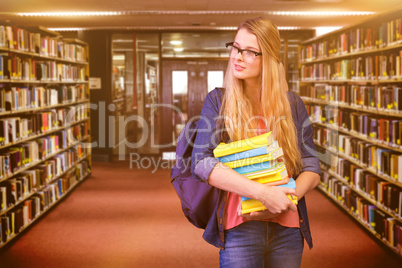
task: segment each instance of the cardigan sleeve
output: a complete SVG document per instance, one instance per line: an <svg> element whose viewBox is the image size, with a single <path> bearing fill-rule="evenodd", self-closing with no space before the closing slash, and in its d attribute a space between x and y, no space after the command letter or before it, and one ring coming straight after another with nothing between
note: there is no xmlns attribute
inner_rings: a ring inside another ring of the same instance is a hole
<svg viewBox="0 0 402 268"><path fill-rule="evenodd" d="M311 171L321 175L321 171L317 151L312 137L313 135L313 130L311 122L304 104L300 97L293 92L289 92L290 96L290 101L292 109L292 113L295 124L297 130L298 144L302 159L302 171Z"/></svg>
<svg viewBox="0 0 402 268"><path fill-rule="evenodd" d="M218 120L222 94L221 90L217 88L209 93L206 98L203 106L199 120L196 139L193 148L191 162L191 171L193 176L200 181L207 182L207 181L212 170L219 161L213 155L213 151L220 142L221 140L221 133L217 128L217 120Z"/></svg>

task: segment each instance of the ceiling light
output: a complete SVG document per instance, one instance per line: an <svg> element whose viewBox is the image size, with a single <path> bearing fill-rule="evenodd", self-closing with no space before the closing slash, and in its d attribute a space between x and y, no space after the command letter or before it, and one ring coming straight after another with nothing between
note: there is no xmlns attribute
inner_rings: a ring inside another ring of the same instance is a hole
<svg viewBox="0 0 402 268"><path fill-rule="evenodd" d="M32 12L22 13L18 13L16 14L20 16L41 17L59 17L80 16L115 16L124 15L125 12L116 11L98 12L91 11L89 12Z"/></svg>
<svg viewBox="0 0 402 268"><path fill-rule="evenodd" d="M49 28L50 30L55 31L76 31L83 30L81 31L92 30L123 30L121 29L128 30L153 31L160 30L178 31L185 30L193 29L202 30L210 30L233 31L237 31L237 26L230 27L202 26L195 27L187 26L140 26L136 27L116 26L117 27L111 26L104 27L97 27L75 28ZM316 29L311 27L287 26L279 26L277 30L306 30ZM194 34L193 37L200 37L200 34Z"/></svg>
<svg viewBox="0 0 402 268"><path fill-rule="evenodd" d="M181 45L182 44L182 40L171 40L170 43L172 45Z"/></svg>
<svg viewBox="0 0 402 268"><path fill-rule="evenodd" d="M113 55L113 60L125 60L125 55Z"/></svg>
<svg viewBox="0 0 402 268"><path fill-rule="evenodd" d="M342 27L317 27L315 28L316 32L316 36L320 36L333 31L340 29Z"/></svg>
<svg viewBox="0 0 402 268"><path fill-rule="evenodd" d="M351 16L368 15L372 15L376 13L374 12L367 12L359 11L355 12L343 11L273 11L271 12L267 12L272 15L285 16Z"/></svg>
<svg viewBox="0 0 402 268"><path fill-rule="evenodd" d="M85 29L83 28L46 28L49 29L51 31L59 32L68 31L81 31Z"/></svg>
<svg viewBox="0 0 402 268"><path fill-rule="evenodd" d="M106 11L98 12L100 11L77 12L37 12L15 13L19 16L35 16L56 17L79 16L105 16L138 15L207 15L253 15L260 14L282 16L359 16L359 15L363 16L376 14L376 12L372 12L358 11L354 12L344 11L266 11L262 10L242 11L165 11L143 10L132 10L130 11Z"/></svg>
<svg viewBox="0 0 402 268"><path fill-rule="evenodd" d="M184 49L180 47L181 48L174 48L173 50L176 52L182 52Z"/></svg>
<svg viewBox="0 0 402 268"><path fill-rule="evenodd" d="M277 27L278 29L279 30L299 30L304 29L303 27L291 26L281 26Z"/></svg>
<svg viewBox="0 0 402 268"><path fill-rule="evenodd" d="M111 42L116 43L133 43L133 40L127 39L115 39Z"/></svg>

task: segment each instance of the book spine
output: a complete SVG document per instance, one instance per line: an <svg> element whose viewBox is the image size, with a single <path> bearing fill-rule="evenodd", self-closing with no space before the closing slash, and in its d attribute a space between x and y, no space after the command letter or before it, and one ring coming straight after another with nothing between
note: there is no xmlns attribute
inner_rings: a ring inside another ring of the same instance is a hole
<svg viewBox="0 0 402 268"><path fill-rule="evenodd" d="M281 172L286 171L286 167L284 163L282 162L281 162L276 166L275 166L271 169L260 171L262 172L257 172L248 174L244 174L245 177L251 180L257 179L259 178L268 177L272 176L276 174L281 174Z"/></svg>
<svg viewBox="0 0 402 268"><path fill-rule="evenodd" d="M219 160L223 163L240 160L242 159L249 158L257 156L266 154L275 149L279 148L278 142L274 141L268 146L261 147L237 153L217 158Z"/></svg>
<svg viewBox="0 0 402 268"><path fill-rule="evenodd" d="M221 157L227 155L233 154L244 151L257 148L266 145L270 144L272 141L272 132L267 132L267 133L247 139L242 140L229 143L226 144L224 143L219 144L213 151L215 157Z"/></svg>
<svg viewBox="0 0 402 268"><path fill-rule="evenodd" d="M275 150L274 151L267 154L250 158L242 159L241 160L224 163L226 165L231 168L236 168L238 167L250 165L263 162L270 161L274 160L283 155L283 151L282 148L279 148Z"/></svg>
<svg viewBox="0 0 402 268"><path fill-rule="evenodd" d="M260 171L265 169L269 169L276 165L278 162L275 160L271 161L267 161L259 163L246 166L244 166L232 169L234 170L240 174L245 174Z"/></svg>

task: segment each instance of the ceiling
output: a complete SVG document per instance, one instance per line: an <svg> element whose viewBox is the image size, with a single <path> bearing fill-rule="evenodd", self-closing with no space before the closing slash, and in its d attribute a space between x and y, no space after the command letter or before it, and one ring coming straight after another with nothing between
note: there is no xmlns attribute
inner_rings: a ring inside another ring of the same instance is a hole
<svg viewBox="0 0 402 268"><path fill-rule="evenodd" d="M310 12L329 11L364 11L381 13L400 6L400 0L68 0L64 1L46 0L1 0L0 24L7 23L22 26L29 26L38 25L50 28L61 28L118 29L156 29L160 30L183 29L223 29L227 27L236 27L242 20L259 16L268 16L278 27L294 27L311 28L319 26L332 27L339 27L357 23L376 15L352 16L335 16L327 15L323 16L299 15L295 16L274 14L273 11L306 11ZM122 12L122 15L99 16L66 16L62 17L50 16L42 17L20 16L16 13L25 12L87 12L90 11L111 11Z"/></svg>

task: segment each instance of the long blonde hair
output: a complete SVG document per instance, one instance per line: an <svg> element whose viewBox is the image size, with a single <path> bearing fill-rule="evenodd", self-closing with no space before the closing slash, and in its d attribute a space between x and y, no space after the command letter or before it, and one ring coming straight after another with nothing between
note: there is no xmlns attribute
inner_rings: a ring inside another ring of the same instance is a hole
<svg viewBox="0 0 402 268"><path fill-rule="evenodd" d="M260 92L261 108L267 131L273 131L274 138L278 140L279 144L283 149L287 169L290 174L299 174L301 170L301 156L299 151L295 125L292 116L290 104L287 96L288 86L286 80L284 67L281 61L281 56L280 51L281 45L279 32L274 24L268 19L261 17L244 21L238 26L238 31L244 28L256 36L262 52L261 87ZM233 76L232 65L229 61L223 85L225 92L220 113L223 126L229 139L234 141L258 135L253 129L258 129L258 120L253 120L255 117L251 104L245 94L242 81Z"/></svg>

